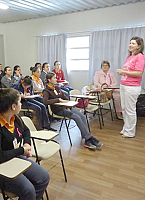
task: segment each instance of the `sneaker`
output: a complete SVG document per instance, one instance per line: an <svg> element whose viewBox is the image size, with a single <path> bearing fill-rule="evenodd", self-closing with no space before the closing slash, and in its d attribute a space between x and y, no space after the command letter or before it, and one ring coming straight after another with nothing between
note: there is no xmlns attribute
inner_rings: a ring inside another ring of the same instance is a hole
<svg viewBox="0 0 145 200"><path fill-rule="evenodd" d="M91 139L92 143L93 144L97 147L100 147L104 145L98 140L94 137L93 136L89 139Z"/></svg>
<svg viewBox="0 0 145 200"><path fill-rule="evenodd" d="M96 146L93 144L92 143L90 139L89 139L85 141L84 146L85 147L91 149L96 149Z"/></svg>

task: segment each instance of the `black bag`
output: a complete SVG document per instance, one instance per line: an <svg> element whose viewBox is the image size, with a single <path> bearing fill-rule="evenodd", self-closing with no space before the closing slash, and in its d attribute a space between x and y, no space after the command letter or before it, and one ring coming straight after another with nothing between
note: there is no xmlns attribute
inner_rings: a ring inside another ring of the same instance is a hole
<svg viewBox="0 0 145 200"><path fill-rule="evenodd" d="M136 107L137 115L141 117L145 117L145 94L140 94L137 101Z"/></svg>

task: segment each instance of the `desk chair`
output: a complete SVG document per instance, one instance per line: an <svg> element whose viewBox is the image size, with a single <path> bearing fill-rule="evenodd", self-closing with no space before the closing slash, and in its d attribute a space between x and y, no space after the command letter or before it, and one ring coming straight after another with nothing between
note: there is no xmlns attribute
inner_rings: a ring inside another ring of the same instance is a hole
<svg viewBox="0 0 145 200"><path fill-rule="evenodd" d="M52 118L60 119L61 120L61 124L59 130L59 134L61 131L62 127L64 120L65 122L65 124L69 139L71 147L72 145L72 143L69 131L69 127L71 119L67 117L62 116L54 114L51 109L51 107L52 106L48 105L48 111L51 117L50 120L51 122ZM67 124L67 120L69 120L69 121Z"/></svg>
<svg viewBox="0 0 145 200"><path fill-rule="evenodd" d="M31 162L21 159L17 158L14 158L4 163L0 164L0 176L2 176L6 177L10 179L13 179L17 177L23 173L25 171L31 166ZM4 200L12 199L17 197L16 195L10 192L4 190L3 185L2 181L1 183L0 181L0 193L2 193L3 197Z"/></svg>
<svg viewBox="0 0 145 200"><path fill-rule="evenodd" d="M40 161L43 160L49 159L50 157L54 155L58 152L59 152L61 162L64 175L65 181L66 183L67 181L67 179L64 164L60 145L56 142L51 140L59 134L53 131L37 131L31 119L27 117L23 116L22 119L28 128L30 129L31 135L32 140L33 144L31 152L32 156L36 158L36 161L39 165L40 163Z"/></svg>
<svg viewBox="0 0 145 200"><path fill-rule="evenodd" d="M86 116L86 118L88 126L89 132L90 130L90 128L88 120L87 113L93 114L94 117L97 113L98 117L100 126L100 129L102 129L101 119L100 118L99 109L98 105L93 105L89 103L87 107L86 108L84 104L84 108L77 108L76 106L76 109L82 110ZM75 89L76 90L71 90L70 92L70 96L73 95L81 95L81 92L80 91ZM74 97L70 97L70 98L73 102L74 100L77 101L78 101L79 98ZM89 101L90 103L90 100Z"/></svg>

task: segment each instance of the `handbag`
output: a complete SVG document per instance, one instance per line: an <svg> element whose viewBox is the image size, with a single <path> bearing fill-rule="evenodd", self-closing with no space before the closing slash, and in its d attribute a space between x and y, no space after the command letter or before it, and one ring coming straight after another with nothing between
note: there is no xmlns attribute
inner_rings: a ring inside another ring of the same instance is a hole
<svg viewBox="0 0 145 200"><path fill-rule="evenodd" d="M84 108L84 106L85 104L85 107L87 107L89 103L89 99L85 99L85 97L82 101L82 99L78 99L78 104L75 106L79 108ZM83 103L84 100L84 104Z"/></svg>
<svg viewBox="0 0 145 200"><path fill-rule="evenodd" d="M113 90L112 89L108 89L108 84L104 83L101 85L101 90L103 90L103 86L106 85L107 86L106 89L106 95L109 100L113 98ZM104 88L104 90L105 90L105 89Z"/></svg>

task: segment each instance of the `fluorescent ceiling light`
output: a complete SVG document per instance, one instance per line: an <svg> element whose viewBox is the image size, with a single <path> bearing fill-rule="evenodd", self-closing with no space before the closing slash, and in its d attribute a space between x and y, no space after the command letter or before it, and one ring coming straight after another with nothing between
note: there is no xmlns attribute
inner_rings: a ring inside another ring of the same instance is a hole
<svg viewBox="0 0 145 200"><path fill-rule="evenodd" d="M8 9L10 7L6 5L7 4L0 3L0 9Z"/></svg>

